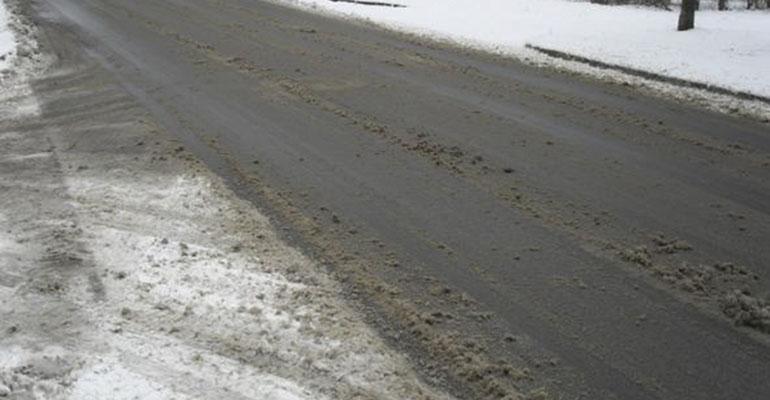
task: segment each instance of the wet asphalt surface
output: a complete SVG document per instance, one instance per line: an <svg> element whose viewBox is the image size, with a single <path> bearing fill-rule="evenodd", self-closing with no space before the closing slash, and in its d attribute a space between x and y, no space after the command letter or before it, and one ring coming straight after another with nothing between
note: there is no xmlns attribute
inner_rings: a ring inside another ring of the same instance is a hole
<svg viewBox="0 0 770 400"><path fill-rule="evenodd" d="M526 339L524 345L491 350L535 371L536 378L555 398L680 399L766 399L770 392L770 349L764 332L735 324L721 312L721 297L737 287L760 297L767 292L770 271L770 131L768 124L717 114L635 92L633 88L607 84L314 15L260 1L238 0L41 0L34 6L44 34L71 36L153 114L164 129L177 136L216 171L228 175L234 186L251 184L242 177L252 174L333 238L339 237L339 248L363 252L355 243L377 237L389 259L399 259L401 271L382 264L382 279L407 286L418 303L421 283L398 275L428 277L464 293L494 317L494 328L472 327L475 335L491 338L504 331ZM681 266L737 264L748 278L716 275L705 284ZM650 262L620 255L644 245ZM687 246L669 246L676 238Z"/></svg>

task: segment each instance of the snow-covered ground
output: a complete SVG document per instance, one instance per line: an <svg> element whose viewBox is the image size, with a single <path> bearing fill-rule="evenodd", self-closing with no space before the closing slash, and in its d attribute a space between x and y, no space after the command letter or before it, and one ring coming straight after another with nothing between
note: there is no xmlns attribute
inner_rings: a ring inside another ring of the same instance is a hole
<svg viewBox="0 0 770 400"><path fill-rule="evenodd" d="M10 28L9 23L9 15L5 5L1 0L0 2L0 71L7 69L13 52L15 49L15 41L13 33Z"/></svg>
<svg viewBox="0 0 770 400"><path fill-rule="evenodd" d="M527 56L526 43L683 79L701 82L770 97L770 82L767 78L767 67L770 63L770 13L763 11L738 11L722 12L707 10L696 13L696 30L685 32L675 31L678 15L676 11L628 6L604 6L591 4L586 1L554 0L391 0L406 8L369 6L325 0L278 0L283 2L323 11L364 18L388 27L455 41L463 44L517 56Z"/></svg>
<svg viewBox="0 0 770 400"><path fill-rule="evenodd" d="M44 56L39 49L35 36L37 32L32 29L16 14L12 11L17 3L0 0L0 121L37 115L40 111L37 99L31 95L32 89L28 82L28 78L46 67L51 60L49 56ZM27 35L21 35L16 32L26 31Z"/></svg>

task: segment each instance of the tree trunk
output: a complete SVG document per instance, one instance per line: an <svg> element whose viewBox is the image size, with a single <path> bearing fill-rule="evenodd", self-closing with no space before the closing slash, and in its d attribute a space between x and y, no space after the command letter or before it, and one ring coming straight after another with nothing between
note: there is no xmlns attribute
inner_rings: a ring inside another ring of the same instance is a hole
<svg viewBox="0 0 770 400"><path fill-rule="evenodd" d="M678 29L680 31L684 31L689 30L694 28L694 24L696 5L696 0L682 0L681 11L679 18Z"/></svg>
<svg viewBox="0 0 770 400"><path fill-rule="evenodd" d="M718 3L718 9L721 11L723 11L728 9L727 4L727 0L719 0Z"/></svg>

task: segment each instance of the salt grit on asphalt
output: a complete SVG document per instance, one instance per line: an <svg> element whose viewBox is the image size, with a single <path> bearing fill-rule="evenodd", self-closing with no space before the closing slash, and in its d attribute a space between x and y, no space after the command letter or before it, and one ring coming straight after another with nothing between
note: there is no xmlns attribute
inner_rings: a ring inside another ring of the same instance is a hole
<svg viewBox="0 0 770 400"><path fill-rule="evenodd" d="M33 399L233 399L287 400L302 399L448 399L447 395L422 383L403 355L392 350L341 298L341 288L326 275L322 266L280 239L268 218L227 189L223 182L176 144L170 144L133 100L92 65L57 68L31 76L16 72L3 81L0 148L0 398ZM36 91L18 89L33 81Z"/></svg>

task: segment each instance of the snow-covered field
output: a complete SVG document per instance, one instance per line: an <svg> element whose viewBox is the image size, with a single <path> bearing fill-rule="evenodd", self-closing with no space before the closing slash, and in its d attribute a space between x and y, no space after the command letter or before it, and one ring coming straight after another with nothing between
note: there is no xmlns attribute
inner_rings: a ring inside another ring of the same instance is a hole
<svg viewBox="0 0 770 400"><path fill-rule="evenodd" d="M711 84L770 97L770 82L767 78L767 67L770 63L770 11L740 11L720 12L708 9L697 13L695 31L675 32L679 12L629 6L604 6L591 4L586 1L552 0L392 0L406 8L368 6L324 0L278 0L318 10L363 18L389 27L455 41L463 44L517 56L525 56L529 53L523 46L530 44L683 79Z"/></svg>

